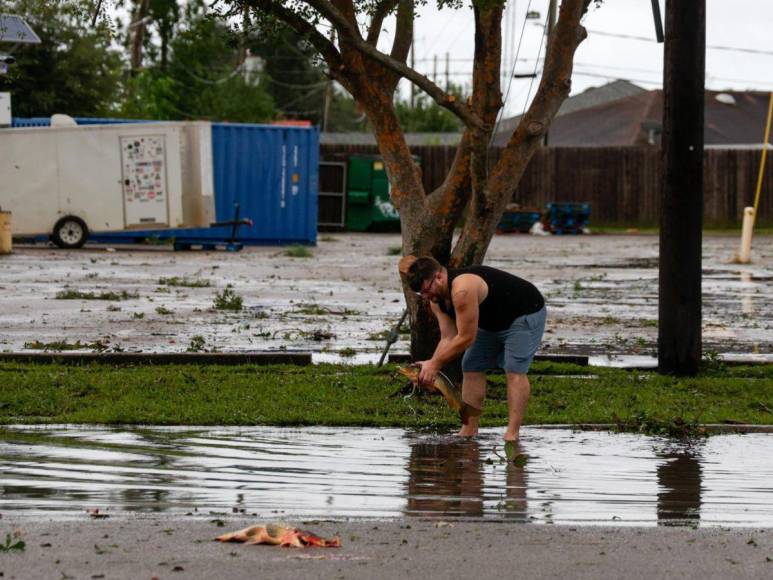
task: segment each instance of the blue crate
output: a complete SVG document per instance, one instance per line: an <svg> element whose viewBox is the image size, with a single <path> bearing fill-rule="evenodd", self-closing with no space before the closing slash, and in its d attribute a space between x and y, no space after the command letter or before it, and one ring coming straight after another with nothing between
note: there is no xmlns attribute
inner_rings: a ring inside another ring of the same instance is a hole
<svg viewBox="0 0 773 580"><path fill-rule="evenodd" d="M533 225L541 219L541 212L534 210L514 210L514 211L505 211L497 227L497 231L502 233L515 232L529 232Z"/></svg>
<svg viewBox="0 0 773 580"><path fill-rule="evenodd" d="M547 219L547 230L555 234L579 234L586 228L589 222L591 207L589 203L562 202L547 203L546 209Z"/></svg>

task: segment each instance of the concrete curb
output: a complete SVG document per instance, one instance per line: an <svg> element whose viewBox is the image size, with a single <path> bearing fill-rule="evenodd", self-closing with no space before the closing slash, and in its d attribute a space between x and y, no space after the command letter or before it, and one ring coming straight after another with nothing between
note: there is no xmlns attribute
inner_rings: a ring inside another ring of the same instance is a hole
<svg viewBox="0 0 773 580"><path fill-rule="evenodd" d="M271 352L259 351L253 352L209 353L197 352L162 353L112 352L101 353L87 352L63 352L59 353L43 352L0 353L0 362L20 362L42 364L50 364L54 363L80 365L94 362L115 365L187 364L206 364L229 365L256 364L260 365L281 364L308 365L312 363L312 352ZM584 366L588 365L588 357L575 355L536 355L535 360L571 363ZM411 362L409 354L393 354L388 356L388 362L402 364Z"/></svg>
<svg viewBox="0 0 773 580"><path fill-rule="evenodd" d="M582 366L587 366L589 363L589 356L583 355L539 354L538 354L534 356L534 361L545 361L576 364ZM391 354L388 358L388 362L401 363L411 363L411 358L409 354Z"/></svg>
<svg viewBox="0 0 773 580"><path fill-rule="evenodd" d="M78 365L97 363L116 365L159 365L170 364L233 365L254 364L259 365L280 364L309 365L312 361L311 353L305 352L262 352L240 353L200 353L196 352L166 353L133 353L129 352L117 353L0 353L0 362L18 362L42 364L50 364L54 363Z"/></svg>

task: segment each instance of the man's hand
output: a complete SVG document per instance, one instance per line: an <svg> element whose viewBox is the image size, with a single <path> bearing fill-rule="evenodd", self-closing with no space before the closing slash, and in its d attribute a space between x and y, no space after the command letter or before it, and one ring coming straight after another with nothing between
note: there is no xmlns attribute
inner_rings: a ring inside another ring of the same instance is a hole
<svg viewBox="0 0 773 580"><path fill-rule="evenodd" d="M421 366L418 378L420 384L427 385L431 385L434 381L438 373L439 369L435 362L432 360L427 360L415 363Z"/></svg>

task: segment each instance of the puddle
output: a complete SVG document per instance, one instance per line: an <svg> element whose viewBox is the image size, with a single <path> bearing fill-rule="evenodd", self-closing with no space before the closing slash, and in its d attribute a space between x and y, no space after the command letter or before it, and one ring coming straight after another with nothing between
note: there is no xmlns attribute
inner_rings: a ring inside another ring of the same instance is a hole
<svg viewBox="0 0 773 580"><path fill-rule="evenodd" d="M529 457L525 467L505 466L495 453L501 430L487 430L475 441L460 441L452 436L414 433L398 429L344 428L162 428L111 429L74 426L24 426L4 429L0 450L3 478L0 484L0 510L39 517L84 517L90 507L117 516L140 512L208 517L237 513L263 518L392 518L418 516L447 519L464 518L564 524L773 526L773 434L719 435L690 444L637 435L525 428L519 451Z"/></svg>

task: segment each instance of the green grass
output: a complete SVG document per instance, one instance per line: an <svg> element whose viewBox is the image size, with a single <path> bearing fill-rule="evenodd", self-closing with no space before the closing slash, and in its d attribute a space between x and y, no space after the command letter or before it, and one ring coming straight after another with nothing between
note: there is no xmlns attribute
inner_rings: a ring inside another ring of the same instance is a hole
<svg viewBox="0 0 773 580"><path fill-rule="evenodd" d="M65 300L71 299L90 300L102 300L115 301L131 299L139 297L138 293L130 293L124 290L119 293L111 291L97 293L93 292L85 292L77 290L66 289L57 293L55 298Z"/></svg>
<svg viewBox="0 0 773 580"><path fill-rule="evenodd" d="M349 316L359 315L360 313L353 309L344 308L339 310L330 309L330 308L313 303L297 303L293 312L299 314L310 316L324 316L328 315Z"/></svg>
<svg viewBox="0 0 773 580"><path fill-rule="evenodd" d="M211 281L204 279L190 279L178 277L159 278L158 284L162 285L178 287L189 287L194 288L207 287L211 286Z"/></svg>
<svg viewBox="0 0 773 580"><path fill-rule="evenodd" d="M298 245L292 245L285 249L284 255L288 257L297 258L309 258L314 257L312 253L306 246Z"/></svg>
<svg viewBox="0 0 773 580"><path fill-rule="evenodd" d="M213 302L213 306L216 310L229 311L241 311L243 306L243 301L242 297L236 294L230 287L226 287L222 292L216 292Z"/></svg>
<svg viewBox="0 0 773 580"><path fill-rule="evenodd" d="M32 350L57 351L82 350L92 350L101 352L109 347L101 341L96 341L92 343L82 343L78 340L71 344L65 340L46 343L36 340L24 343L24 348Z"/></svg>
<svg viewBox="0 0 773 580"><path fill-rule="evenodd" d="M387 426L418 428L453 428L459 421L439 397L431 395L402 398L405 381L393 367L327 365L311 366L155 366L115 367L99 364L77 366L0 363L0 424L45 423L201 425L280 425ZM532 396L524 423L529 424L559 424L612 423L624 430L669 434L689 432L698 423L738 423L773 424L773 365L749 367L722 367L696 378L680 379L647 373L585 367L555 363L537 363L531 378ZM491 377L482 422L483 426L503 426L507 420L506 390L502 374Z"/></svg>

